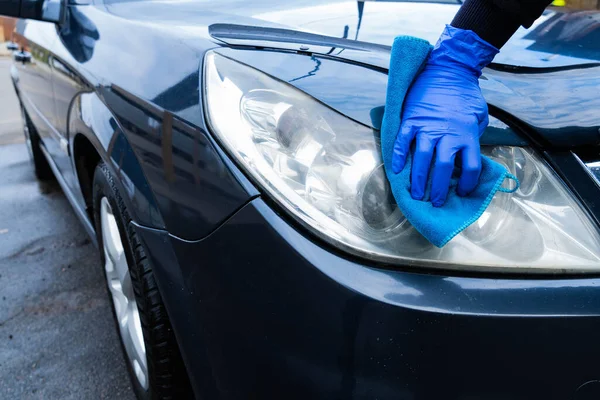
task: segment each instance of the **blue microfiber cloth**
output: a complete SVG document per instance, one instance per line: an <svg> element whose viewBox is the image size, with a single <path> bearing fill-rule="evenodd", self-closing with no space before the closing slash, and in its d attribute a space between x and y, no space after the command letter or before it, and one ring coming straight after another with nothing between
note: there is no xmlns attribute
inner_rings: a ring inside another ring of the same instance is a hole
<svg viewBox="0 0 600 400"><path fill-rule="evenodd" d="M424 199L421 201L412 199L410 192L410 181L412 161L408 156L404 169L396 175L392 170L392 160L394 143L400 127L403 102L410 85L425 63L432 47L426 40L408 36L400 36L395 39L392 47L386 97L386 102L381 131L381 145L386 174L390 183L394 197L400 209L411 224L427 239L437 247L442 247L455 236L474 222L482 215L497 191L514 192L518 187L518 180L507 171L504 166L482 155L482 169L478 185L474 191L465 197L458 196L455 189L458 183L457 171L455 171L445 204L441 207L433 207L429 200L430 182L428 182ZM511 190L500 187L506 178L513 179L517 186Z"/></svg>

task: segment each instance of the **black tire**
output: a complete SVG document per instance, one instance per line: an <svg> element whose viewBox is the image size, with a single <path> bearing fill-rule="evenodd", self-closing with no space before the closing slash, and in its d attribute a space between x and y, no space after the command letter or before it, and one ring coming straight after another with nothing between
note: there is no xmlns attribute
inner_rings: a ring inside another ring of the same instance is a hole
<svg viewBox="0 0 600 400"><path fill-rule="evenodd" d="M41 145L39 136L34 126L22 105L21 106L21 111L23 127L23 131L31 160L34 168L34 172L38 180L45 181L50 180L54 178L53 173L40 147Z"/></svg>
<svg viewBox="0 0 600 400"><path fill-rule="evenodd" d="M146 351L149 381L149 387L146 391L139 383L125 350L125 346L118 327L117 329L134 390L138 399L182 399L193 398L188 378L164 304L158 290L152 267L147 257L144 247L131 224L131 220L117 188L114 183L114 178L102 160L95 169L93 185L93 199L95 224L103 266L105 261L103 249L100 210L101 198L106 197L113 211L120 235L127 261L139 312ZM116 323L117 321L112 296L108 293Z"/></svg>

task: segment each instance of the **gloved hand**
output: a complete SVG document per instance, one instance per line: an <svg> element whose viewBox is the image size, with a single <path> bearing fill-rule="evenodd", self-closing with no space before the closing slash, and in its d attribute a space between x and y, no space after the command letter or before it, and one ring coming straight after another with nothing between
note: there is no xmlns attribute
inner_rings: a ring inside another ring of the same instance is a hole
<svg viewBox="0 0 600 400"><path fill-rule="evenodd" d="M430 197L433 206L442 206L446 199L455 162L455 156L460 153L462 169L458 184L457 195L466 196L477 186L481 168L481 162L479 138L488 124L488 108L479 88L478 79L483 68L492 61L499 50L469 30L463 30L447 25L438 42L432 51L424 68L411 87L405 100L402 123L395 143L392 164L393 172L398 173L403 169L413 141L416 141L411 174L411 194L414 199L422 200L424 196L432 159L435 150L435 159Z"/></svg>

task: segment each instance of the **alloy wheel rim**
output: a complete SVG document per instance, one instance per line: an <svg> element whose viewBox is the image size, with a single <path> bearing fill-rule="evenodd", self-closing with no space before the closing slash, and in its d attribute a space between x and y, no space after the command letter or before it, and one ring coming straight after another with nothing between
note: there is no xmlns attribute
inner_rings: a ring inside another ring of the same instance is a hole
<svg viewBox="0 0 600 400"><path fill-rule="evenodd" d="M119 327L120 335L125 348L127 357L139 383L144 389L148 389L148 373L146 353L140 318L123 244L113 211L107 198L103 197L101 201L101 208L100 212L103 248L105 259L105 267L107 284L113 300L113 304Z"/></svg>

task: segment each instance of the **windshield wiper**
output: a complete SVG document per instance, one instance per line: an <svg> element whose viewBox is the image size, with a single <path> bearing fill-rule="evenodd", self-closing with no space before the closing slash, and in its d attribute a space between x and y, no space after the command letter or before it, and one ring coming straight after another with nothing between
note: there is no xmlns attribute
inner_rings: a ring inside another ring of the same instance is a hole
<svg viewBox="0 0 600 400"><path fill-rule="evenodd" d="M286 43L348 49L372 52L381 52L390 53L391 46L353 40L303 32L289 29L275 28L245 25L216 23L209 26L208 29L210 36L229 45L241 45L245 41L259 42L251 44L254 46L269 47L267 42Z"/></svg>

